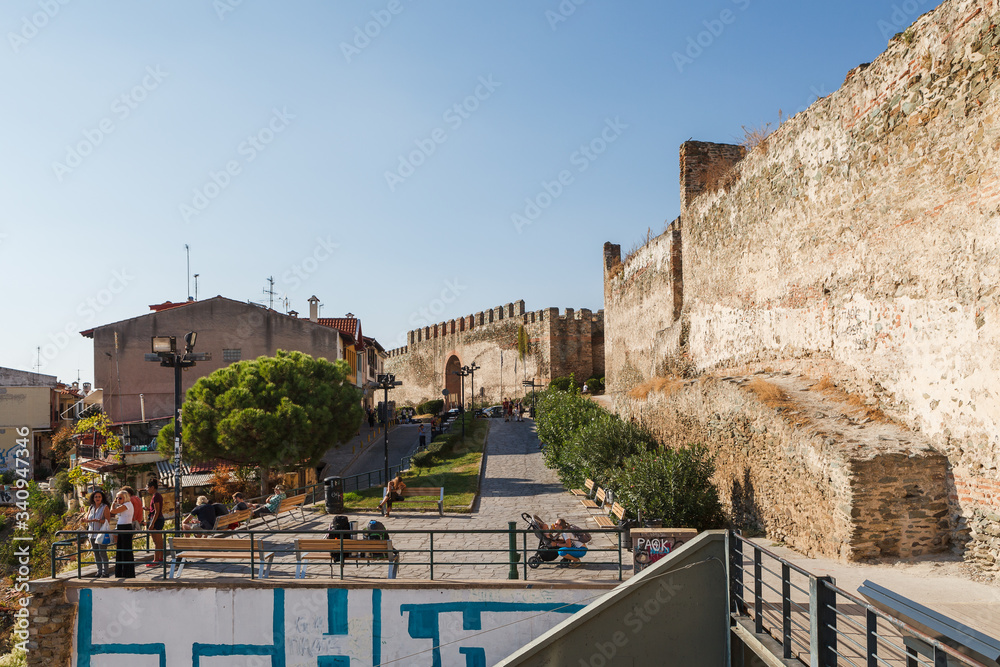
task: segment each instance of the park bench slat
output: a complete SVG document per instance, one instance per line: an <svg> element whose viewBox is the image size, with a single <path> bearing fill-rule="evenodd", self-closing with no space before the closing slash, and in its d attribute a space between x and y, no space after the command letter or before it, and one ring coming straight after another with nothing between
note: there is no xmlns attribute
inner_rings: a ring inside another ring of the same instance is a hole
<svg viewBox="0 0 1000 667"><path fill-rule="evenodd" d="M306 560L330 560L332 578L334 565L333 556L337 555L342 556L343 560L366 561L372 561L371 556L376 554L389 556L389 578L395 578L395 568L398 567L399 558L392 546L391 540L337 539L301 539L295 540L295 545L297 564L295 578L305 578L307 565Z"/></svg>

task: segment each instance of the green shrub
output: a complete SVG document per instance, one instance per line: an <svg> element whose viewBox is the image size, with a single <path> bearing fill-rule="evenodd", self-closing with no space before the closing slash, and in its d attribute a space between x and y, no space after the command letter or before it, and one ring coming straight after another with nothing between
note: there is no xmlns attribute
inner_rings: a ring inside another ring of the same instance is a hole
<svg viewBox="0 0 1000 667"><path fill-rule="evenodd" d="M64 527L64 515L66 507L61 498L56 498L41 489L34 481L28 483L28 492L27 505L29 509L29 518L26 531L21 534L31 535L33 539L30 543L18 541L17 545L30 544L30 558L33 576L45 576L50 566L50 545L55 539L55 533ZM15 541L6 539L0 546L0 569L16 570L19 563L19 555L15 553Z"/></svg>
<svg viewBox="0 0 1000 667"><path fill-rule="evenodd" d="M443 399L435 399L419 404L417 407L418 414L426 414L437 415L444 409L444 403Z"/></svg>
<svg viewBox="0 0 1000 667"><path fill-rule="evenodd" d="M73 493L74 489L73 485L69 480L67 471L61 471L55 475L52 481L52 488L54 489L59 493L64 495Z"/></svg>
<svg viewBox="0 0 1000 667"><path fill-rule="evenodd" d="M553 379L550 383L549 388L565 392L569 390L575 383L573 379L569 377L560 377Z"/></svg>
<svg viewBox="0 0 1000 667"><path fill-rule="evenodd" d="M723 524L724 518L717 490L711 480L714 470L714 459L703 444L694 444L675 449L662 449L640 453L625 459L611 483L618 501L631 511L639 513L643 519L662 519L665 525L672 527L688 527L703 530L718 527Z"/></svg>
<svg viewBox="0 0 1000 667"><path fill-rule="evenodd" d="M615 415L601 411L597 417L571 434L567 440L560 462L559 475L566 486L581 487L586 478L591 478L600 486L609 486L628 457L655 450L658 446L655 436L641 424L624 421Z"/></svg>
<svg viewBox="0 0 1000 667"><path fill-rule="evenodd" d="M539 394L536 417L536 426L538 435L544 447L543 452L546 465L557 470L563 479L575 479L573 472L574 465L568 457L567 442L579 429L606 414L596 403L573 392L550 389Z"/></svg>
<svg viewBox="0 0 1000 667"><path fill-rule="evenodd" d="M595 377L591 377L591 378L587 380L585 384L587 385L589 391L591 392L603 390L604 386L603 382L599 378Z"/></svg>

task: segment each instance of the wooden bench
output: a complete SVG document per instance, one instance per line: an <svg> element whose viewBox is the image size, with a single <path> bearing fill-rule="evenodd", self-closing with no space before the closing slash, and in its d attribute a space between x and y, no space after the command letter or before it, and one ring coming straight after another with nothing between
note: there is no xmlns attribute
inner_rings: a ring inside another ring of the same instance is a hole
<svg viewBox="0 0 1000 667"><path fill-rule="evenodd" d="M588 478L585 481L585 489L574 489L570 492L575 496L585 498L589 498L594 490L595 483L592 479Z"/></svg>
<svg viewBox="0 0 1000 667"><path fill-rule="evenodd" d="M186 563L194 559L205 560L235 560L250 564L252 551L257 553L255 557L259 578L267 578L275 552L264 552L263 540L244 538L191 538L177 537L170 540L169 550L174 553L168 578L179 578Z"/></svg>
<svg viewBox="0 0 1000 667"><path fill-rule="evenodd" d="M619 523L607 515L598 515L593 517L600 528L609 528L616 527ZM623 506L616 502L612 504L611 514L620 521L624 519L625 509Z"/></svg>
<svg viewBox="0 0 1000 667"><path fill-rule="evenodd" d="M249 509L237 511L218 517L215 522L213 531L222 531L229 530L229 526L235 524L240 524L246 522L249 526L249 522L253 515L253 511Z"/></svg>
<svg viewBox="0 0 1000 667"><path fill-rule="evenodd" d="M369 561L381 558L389 561L388 578L395 579L399 561L399 554L393 549L391 540L337 539L295 539L296 563L295 579L305 578L308 560L328 560L331 568L331 578L334 574L334 565L350 560L357 561ZM333 555L341 555L341 561L335 561Z"/></svg>
<svg viewBox="0 0 1000 667"><path fill-rule="evenodd" d="M602 488L598 487L594 499L585 498L581 501L587 509L602 509L605 503L606 497L606 491Z"/></svg>
<svg viewBox="0 0 1000 667"><path fill-rule="evenodd" d="M444 491L443 487L406 487L400 495L405 499L406 506L410 506L414 504L437 506L439 514L443 516L443 509ZM424 498L421 500L410 500L413 498ZM383 494L385 493L383 488Z"/></svg>
<svg viewBox="0 0 1000 667"><path fill-rule="evenodd" d="M262 513L258 515L267 524L273 519L280 528L280 515L291 511L298 510L303 521L305 521L304 506L307 494L302 494L286 498L280 502L276 512L272 513Z"/></svg>

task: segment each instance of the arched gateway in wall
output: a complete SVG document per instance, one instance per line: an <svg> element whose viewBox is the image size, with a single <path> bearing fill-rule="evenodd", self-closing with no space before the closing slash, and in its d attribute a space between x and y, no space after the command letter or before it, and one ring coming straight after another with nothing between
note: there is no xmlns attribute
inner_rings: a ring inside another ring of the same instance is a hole
<svg viewBox="0 0 1000 667"><path fill-rule="evenodd" d="M448 391L448 395L444 397L446 405L451 406L458 406L461 401L461 378L455 373L461 370L462 364L457 355L453 354L449 356L444 368L445 387Z"/></svg>

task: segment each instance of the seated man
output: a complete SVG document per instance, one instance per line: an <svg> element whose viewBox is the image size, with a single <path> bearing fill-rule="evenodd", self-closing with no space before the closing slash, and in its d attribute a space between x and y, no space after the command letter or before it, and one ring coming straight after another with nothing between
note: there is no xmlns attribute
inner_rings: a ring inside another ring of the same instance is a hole
<svg viewBox="0 0 1000 667"><path fill-rule="evenodd" d="M242 493L237 492L232 495L233 504L229 511L231 513L250 509L249 504L245 501ZM226 527L230 530L234 530L240 526L237 522Z"/></svg>
<svg viewBox="0 0 1000 667"><path fill-rule="evenodd" d="M266 500L264 504L253 506L253 517L258 518L264 514L275 514L281 502L287 497L284 491L283 485L279 484L274 487L274 493Z"/></svg>
<svg viewBox="0 0 1000 667"><path fill-rule="evenodd" d="M570 525L564 518L559 518L551 527L563 531L561 535L552 540L552 546L558 548L559 555L563 557L563 561L558 566L562 567L577 568L582 566L581 558L587 553L587 548L585 544L577 539L575 534L571 529Z"/></svg>
<svg viewBox="0 0 1000 667"><path fill-rule="evenodd" d="M182 526L185 530L196 531L213 531L218 515L218 509L215 505L211 504L206 496L198 496L196 507L183 519Z"/></svg>

